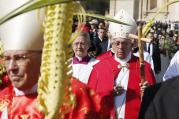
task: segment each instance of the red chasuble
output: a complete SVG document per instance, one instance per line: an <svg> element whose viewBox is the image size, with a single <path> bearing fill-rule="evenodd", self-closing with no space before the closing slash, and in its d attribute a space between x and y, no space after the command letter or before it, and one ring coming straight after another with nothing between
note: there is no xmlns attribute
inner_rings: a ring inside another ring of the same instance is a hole
<svg viewBox="0 0 179 119"><path fill-rule="evenodd" d="M94 66L94 68L92 72L88 83L88 87L96 91L91 92L91 96L93 100L94 107L94 111L98 113L99 117L102 119L116 119L116 116L114 104L113 87L117 76L120 71L119 67L118 69L119 62L115 61L114 57L110 57L103 60ZM138 119L138 115L140 107L141 102L140 91L139 82L140 84L140 73L139 60L136 56L132 56L131 60L128 62L129 66L129 77L127 90L126 94L125 113L124 118L127 119ZM155 83L155 79L152 71L149 64L145 62L145 71L146 79L149 83L151 85ZM106 115L103 118L102 115Z"/></svg>
<svg viewBox="0 0 179 119"><path fill-rule="evenodd" d="M69 114L66 115L65 119L85 119L85 115L91 110L92 106L88 92L88 90L86 84L83 83L77 79L73 78L72 79L71 81L72 91L75 96L75 103L74 108L73 106Z"/></svg>
<svg viewBox="0 0 179 119"><path fill-rule="evenodd" d="M102 60L113 56L113 54L111 50L108 51L103 53L96 57L97 60Z"/></svg>
<svg viewBox="0 0 179 119"><path fill-rule="evenodd" d="M71 109L69 113L65 115L65 119L86 119L86 114L92 109L93 104L91 102L89 92L86 83L87 83L93 67L97 62L97 61L91 58L91 59L88 57L82 59L81 61L77 60L78 59L74 57L73 60L73 78L71 80L71 85L72 91L75 96L75 104Z"/></svg>
<svg viewBox="0 0 179 119"><path fill-rule="evenodd" d="M15 96L12 85L6 88L0 93L0 115L1 119L3 119L3 117L1 117L5 107L7 107L8 113L8 119L44 119L44 115L39 111L38 111L36 107L37 107L37 102L36 97L37 99L37 93L33 94L19 96Z"/></svg>

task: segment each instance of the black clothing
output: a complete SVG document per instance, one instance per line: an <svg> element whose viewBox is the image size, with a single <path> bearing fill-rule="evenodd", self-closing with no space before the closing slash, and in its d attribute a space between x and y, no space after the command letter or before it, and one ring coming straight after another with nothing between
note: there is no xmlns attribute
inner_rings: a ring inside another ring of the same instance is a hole
<svg viewBox="0 0 179 119"><path fill-rule="evenodd" d="M105 38L101 41L99 38L95 38L97 39L94 39L93 43L95 47L96 51L96 56L97 56L107 51L108 45L108 40L109 39Z"/></svg>
<svg viewBox="0 0 179 119"><path fill-rule="evenodd" d="M143 99L142 101L141 108L139 116L139 119L179 119L179 76L175 77L166 81L147 88L144 93Z"/></svg>
<svg viewBox="0 0 179 119"><path fill-rule="evenodd" d="M154 70L156 74L160 72L161 70L161 59L160 55L159 42L157 41L155 41L151 44L153 44L153 50L152 57L154 65Z"/></svg>

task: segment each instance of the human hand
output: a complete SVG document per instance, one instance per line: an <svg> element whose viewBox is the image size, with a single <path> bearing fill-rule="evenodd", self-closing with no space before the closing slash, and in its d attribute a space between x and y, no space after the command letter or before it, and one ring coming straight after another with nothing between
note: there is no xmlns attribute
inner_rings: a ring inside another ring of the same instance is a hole
<svg viewBox="0 0 179 119"><path fill-rule="evenodd" d="M122 94L124 92L124 88L121 86L114 86L113 90L114 96L118 96Z"/></svg>
<svg viewBox="0 0 179 119"><path fill-rule="evenodd" d="M139 83L140 89L143 94L144 92L144 91L149 85L148 81L144 81L143 83Z"/></svg>

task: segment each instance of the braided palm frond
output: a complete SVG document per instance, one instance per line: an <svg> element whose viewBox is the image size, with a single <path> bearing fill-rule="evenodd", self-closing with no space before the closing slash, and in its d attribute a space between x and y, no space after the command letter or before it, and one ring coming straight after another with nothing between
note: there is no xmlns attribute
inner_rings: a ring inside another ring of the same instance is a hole
<svg viewBox="0 0 179 119"><path fill-rule="evenodd" d="M76 12L77 7L78 5L78 9L83 7L79 7L79 4L75 2L71 2L69 3L62 4L50 6L49 5L46 9L46 17L44 25L44 45L42 57L41 72L41 76L38 83L38 93L39 93L38 97L39 109L43 111L45 114L45 119L56 119L63 116L63 113L59 114L59 109L62 105L62 102L68 102L66 104L73 102L73 96L71 96L70 101L66 100L64 101L64 96L65 98L66 94L70 89L65 90L70 81L71 75L67 75L67 72L69 72L69 64L71 64L71 62L67 62L69 58L73 57L72 56L71 47L70 43L74 40L70 40L72 35L72 25L73 13ZM83 16L77 16L79 17L79 21L84 21L84 20Z"/></svg>

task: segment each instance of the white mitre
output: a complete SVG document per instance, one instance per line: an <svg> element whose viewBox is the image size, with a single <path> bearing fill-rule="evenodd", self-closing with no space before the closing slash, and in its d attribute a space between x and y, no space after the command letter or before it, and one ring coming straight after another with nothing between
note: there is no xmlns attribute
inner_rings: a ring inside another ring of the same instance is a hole
<svg viewBox="0 0 179 119"><path fill-rule="evenodd" d="M109 27L109 32L112 39L120 37L120 38L124 38L128 39L128 34L136 34L137 30L137 25L134 19L123 9L121 9L114 17L115 20L117 20L121 21L130 25L130 26L119 24L112 22L110 22Z"/></svg>
<svg viewBox="0 0 179 119"><path fill-rule="evenodd" d="M3 44L4 51L11 50L26 50L37 51L42 50L43 46L43 40L42 23L44 19L44 12L42 9L37 11L38 10L31 11L18 16L8 21L1 25L0 26L0 38ZM11 11L19 7L25 3L30 1L28 0L0 0L0 18L4 17L6 15Z"/></svg>

